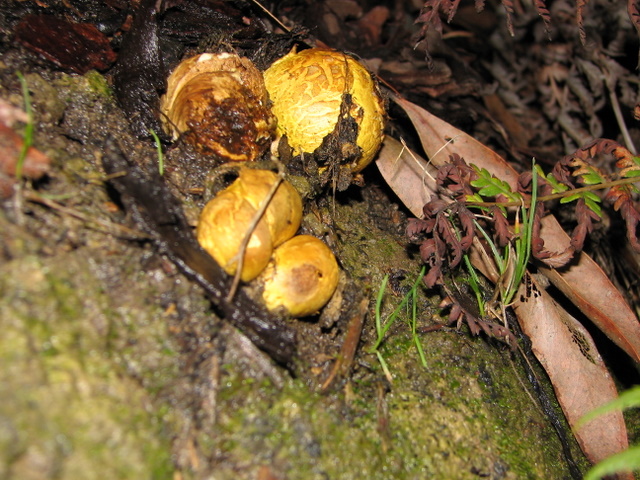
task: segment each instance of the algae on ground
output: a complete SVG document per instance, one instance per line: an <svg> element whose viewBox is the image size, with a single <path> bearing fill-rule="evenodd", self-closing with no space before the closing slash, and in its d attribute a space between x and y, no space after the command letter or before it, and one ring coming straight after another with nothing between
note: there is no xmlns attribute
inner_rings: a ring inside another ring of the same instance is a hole
<svg viewBox="0 0 640 480"><path fill-rule="evenodd" d="M123 350L114 350L133 336L123 329L128 321L146 321L140 314L128 319L102 291L103 287L87 267L92 260L88 252L75 252L66 256L50 258L30 256L7 262L0 266L0 330L0 432L0 477L5 479L94 478L171 478L173 469L170 457L170 443L165 436L166 420L154 410L152 399L136 378L124 371L122 360ZM157 337L153 342L152 359L146 358L143 348L137 348L138 362L152 362L159 382L161 370L173 371L175 359L156 350L164 341ZM141 330L137 335L165 335L165 327L147 318L147 325L132 327Z"/></svg>

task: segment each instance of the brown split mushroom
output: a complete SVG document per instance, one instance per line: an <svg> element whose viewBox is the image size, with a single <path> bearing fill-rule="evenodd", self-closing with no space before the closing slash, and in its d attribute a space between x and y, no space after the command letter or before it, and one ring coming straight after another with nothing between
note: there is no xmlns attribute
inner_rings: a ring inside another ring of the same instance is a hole
<svg viewBox="0 0 640 480"><path fill-rule="evenodd" d="M254 161L269 148L275 125L274 119L268 107L267 95L261 72L247 59L234 54L223 53L217 54L205 53L185 60L169 75L167 93L161 98L161 108L165 129L174 140L182 137L200 153L207 155L215 155L227 161Z"/></svg>

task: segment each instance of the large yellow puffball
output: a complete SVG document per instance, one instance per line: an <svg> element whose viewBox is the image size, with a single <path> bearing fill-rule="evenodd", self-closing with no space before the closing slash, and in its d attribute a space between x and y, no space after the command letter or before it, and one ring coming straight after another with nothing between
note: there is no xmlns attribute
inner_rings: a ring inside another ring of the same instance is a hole
<svg viewBox="0 0 640 480"><path fill-rule="evenodd" d="M207 203L200 216L196 232L199 243L218 263L230 275L235 275L239 262L238 257L243 240L263 203L278 180L277 175L271 171L246 168L240 168L238 178L228 187ZM293 236L300 226L302 214L302 202L298 193L292 185L283 179L272 196L264 213L250 237L243 259L241 278L245 282L256 278L267 265L271 257L273 249Z"/></svg>
<svg viewBox="0 0 640 480"><path fill-rule="evenodd" d="M277 119L277 133L287 136L289 144L294 149L294 154L311 153L320 146L324 138L333 131L338 123L343 94L351 94L353 103L350 114L359 125L357 144L362 150L362 154L351 168L357 173L372 161L383 140L384 116L383 104L374 81L365 67L355 59L338 51L314 48L298 52L292 52L277 61L264 72L265 84L272 103L272 111Z"/></svg>

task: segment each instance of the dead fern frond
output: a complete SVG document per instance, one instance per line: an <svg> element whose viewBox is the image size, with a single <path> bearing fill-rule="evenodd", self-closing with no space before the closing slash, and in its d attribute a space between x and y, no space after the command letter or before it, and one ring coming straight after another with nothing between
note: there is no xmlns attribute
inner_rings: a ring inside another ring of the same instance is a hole
<svg viewBox="0 0 640 480"><path fill-rule="evenodd" d="M628 0L627 11L633 25L640 38L640 0ZM640 67L640 50L639 52L638 64Z"/></svg>
<svg viewBox="0 0 640 480"><path fill-rule="evenodd" d="M534 3L536 9L539 15L543 21L545 26L545 30L550 40L550 30L551 16L546 4L545 0L535 0Z"/></svg>

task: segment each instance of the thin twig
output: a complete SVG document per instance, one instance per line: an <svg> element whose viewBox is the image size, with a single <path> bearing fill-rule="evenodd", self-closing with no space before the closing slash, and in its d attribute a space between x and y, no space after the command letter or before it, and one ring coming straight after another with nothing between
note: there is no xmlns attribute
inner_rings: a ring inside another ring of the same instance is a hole
<svg viewBox="0 0 640 480"><path fill-rule="evenodd" d="M608 88L610 100L617 122L624 140L626 146L628 150L632 152L636 152L635 146L633 141L626 126L617 97L615 94L614 90L609 84L609 82L606 82Z"/></svg>
<svg viewBox="0 0 640 480"><path fill-rule="evenodd" d="M227 302L231 302L238 288L243 268L246 251L252 235L267 209L278 188L284 179L285 175L283 165L278 162L278 174L276 180L266 196L261 202L250 224L240 245L239 251L232 260L237 259L237 265L236 270L231 287L226 298Z"/></svg>
<svg viewBox="0 0 640 480"><path fill-rule="evenodd" d="M338 356L329 375L321 387L321 391L325 392L334 385L335 381L340 377L344 377L348 374L353 362L358 344L360 340L364 322L368 308L369 302L368 298L363 298L355 309L353 314L349 321L344 341Z"/></svg>
<svg viewBox="0 0 640 480"><path fill-rule="evenodd" d="M106 228L106 230L100 230L106 233L113 234L113 230L119 230L125 238L142 239L148 239L152 237L143 232L138 230L132 229L123 225L86 215L74 209L64 206L53 200L34 193L26 193L25 199L31 202L40 204L59 212L89 223L95 222L101 226Z"/></svg>
<svg viewBox="0 0 640 480"><path fill-rule="evenodd" d="M287 33L290 33L291 30L287 27L274 15L265 7L256 0L252 0L252 2L262 10L273 20Z"/></svg>

